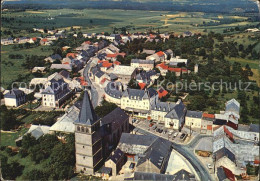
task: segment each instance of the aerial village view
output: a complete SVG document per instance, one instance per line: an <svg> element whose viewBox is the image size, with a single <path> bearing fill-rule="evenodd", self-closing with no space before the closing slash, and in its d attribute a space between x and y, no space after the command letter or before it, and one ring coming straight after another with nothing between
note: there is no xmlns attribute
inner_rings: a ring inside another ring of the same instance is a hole
<svg viewBox="0 0 260 181"><path fill-rule="evenodd" d="M1 5L1 102L0 180L150 180L173 181L218 181L259 180L260 171L259 166L260 76L260 0L106 0L2 0Z"/></svg>

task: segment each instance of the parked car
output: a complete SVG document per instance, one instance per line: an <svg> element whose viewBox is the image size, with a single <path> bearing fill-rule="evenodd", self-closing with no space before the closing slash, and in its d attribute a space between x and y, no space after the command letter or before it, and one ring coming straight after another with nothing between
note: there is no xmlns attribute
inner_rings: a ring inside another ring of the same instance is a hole
<svg viewBox="0 0 260 181"><path fill-rule="evenodd" d="M173 130L170 130L168 134L171 135L173 134Z"/></svg>
<svg viewBox="0 0 260 181"><path fill-rule="evenodd" d="M163 131L163 129L159 129L159 133L162 133Z"/></svg>
<svg viewBox="0 0 260 181"><path fill-rule="evenodd" d="M137 125L140 121L141 120L136 120L135 124L136 123Z"/></svg>
<svg viewBox="0 0 260 181"><path fill-rule="evenodd" d="M213 166L211 164L207 164L207 166L209 169L213 169Z"/></svg>
<svg viewBox="0 0 260 181"><path fill-rule="evenodd" d="M173 138L177 137L179 133L177 132L175 132L173 136Z"/></svg>
<svg viewBox="0 0 260 181"><path fill-rule="evenodd" d="M132 122L135 123L136 121L136 119L132 119Z"/></svg>
<svg viewBox="0 0 260 181"><path fill-rule="evenodd" d="M166 128L163 132L165 135L167 133L167 129Z"/></svg>
<svg viewBox="0 0 260 181"><path fill-rule="evenodd" d="M135 165L135 163L131 163L129 166L129 169L133 170Z"/></svg>
<svg viewBox="0 0 260 181"><path fill-rule="evenodd" d="M187 136L187 134L183 133L182 134L180 137L181 140L185 140L185 139Z"/></svg>
<svg viewBox="0 0 260 181"><path fill-rule="evenodd" d="M153 127L153 125L155 124L151 123L150 122L149 127Z"/></svg>
<svg viewBox="0 0 260 181"><path fill-rule="evenodd" d="M156 125L153 125L153 130L154 130L158 127Z"/></svg>

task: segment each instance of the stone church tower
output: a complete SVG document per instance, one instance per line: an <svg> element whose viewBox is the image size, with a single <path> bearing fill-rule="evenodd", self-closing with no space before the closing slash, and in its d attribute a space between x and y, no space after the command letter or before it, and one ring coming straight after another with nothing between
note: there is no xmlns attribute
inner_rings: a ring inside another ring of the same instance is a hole
<svg viewBox="0 0 260 181"><path fill-rule="evenodd" d="M78 119L74 122L75 126L75 139L76 161L76 172L80 173L79 172L87 174L94 174L97 170L103 158L102 157L102 142L99 130L100 128L100 122L97 117L95 113L87 91L85 89L84 96L81 110L80 111Z"/></svg>

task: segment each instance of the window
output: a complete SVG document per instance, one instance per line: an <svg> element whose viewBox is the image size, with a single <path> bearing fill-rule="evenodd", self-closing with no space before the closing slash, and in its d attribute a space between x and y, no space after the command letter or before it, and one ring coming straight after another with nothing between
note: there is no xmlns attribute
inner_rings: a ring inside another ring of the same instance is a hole
<svg viewBox="0 0 260 181"><path fill-rule="evenodd" d="M85 146L82 147L85 148Z"/></svg>
<svg viewBox="0 0 260 181"><path fill-rule="evenodd" d="M84 127L81 127L81 131L84 132Z"/></svg>
<svg viewBox="0 0 260 181"><path fill-rule="evenodd" d="M77 131L80 131L80 126L78 126L77 129Z"/></svg>

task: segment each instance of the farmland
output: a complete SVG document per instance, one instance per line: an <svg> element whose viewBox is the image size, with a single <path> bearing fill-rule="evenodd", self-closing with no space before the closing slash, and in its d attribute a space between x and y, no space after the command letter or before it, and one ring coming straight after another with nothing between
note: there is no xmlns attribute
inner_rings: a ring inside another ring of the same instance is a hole
<svg viewBox="0 0 260 181"><path fill-rule="evenodd" d="M90 32L113 32L114 28L126 27L129 32L141 32L160 29L160 32L172 32L181 33L188 30L196 32L203 32L204 29L208 29L212 31L222 32L225 28L236 26L242 26L256 25L258 22L249 22L249 18L256 15L254 14L250 14L246 16L233 16L232 14L223 16L219 16L219 14L213 13L191 12L184 13L180 12L160 11L121 10L101 9L85 9L81 10L63 9L57 10L43 10L37 11L29 10L22 12L5 11L2 13L3 23L3 30L17 30L22 35L26 34L26 30L34 28L45 28L49 29L54 28L56 29L61 28L69 28L73 26L80 26L82 31ZM206 23L213 23L212 26ZM218 23L215 26L214 23Z"/></svg>

